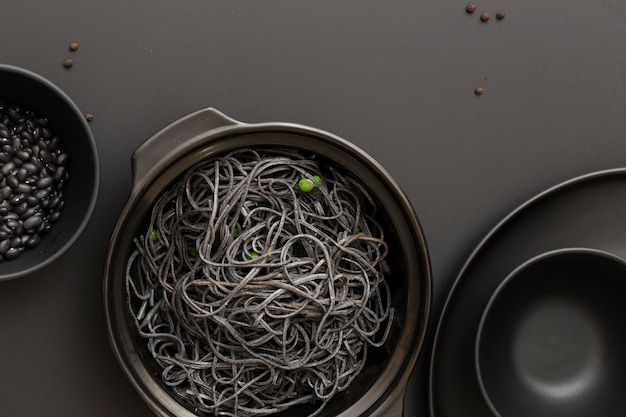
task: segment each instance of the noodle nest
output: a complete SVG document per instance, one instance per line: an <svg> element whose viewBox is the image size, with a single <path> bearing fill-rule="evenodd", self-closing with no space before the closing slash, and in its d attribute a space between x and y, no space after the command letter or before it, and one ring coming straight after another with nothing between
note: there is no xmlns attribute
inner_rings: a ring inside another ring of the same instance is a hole
<svg viewBox="0 0 626 417"><path fill-rule="evenodd" d="M245 149L201 161L182 175L154 204L144 232L135 239L135 247L128 260L125 282L131 318L156 366L162 382L189 409L206 415L247 417L272 414L302 403L318 404L311 416L318 415L333 395L346 389L364 367L369 347L381 346L386 341L393 318L385 259L388 251L382 228L375 220L376 206L370 195L356 180L319 161L316 155L304 156L295 151Z"/></svg>

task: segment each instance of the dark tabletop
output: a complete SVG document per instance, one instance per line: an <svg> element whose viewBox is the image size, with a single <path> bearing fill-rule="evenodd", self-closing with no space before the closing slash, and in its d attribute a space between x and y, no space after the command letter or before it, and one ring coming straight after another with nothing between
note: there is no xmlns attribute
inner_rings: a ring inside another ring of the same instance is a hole
<svg viewBox="0 0 626 417"><path fill-rule="evenodd" d="M126 380L111 353L105 330L101 298L102 269L109 236L131 188L130 154L159 128L201 107L214 107L231 117L246 122L283 121L302 123L335 133L367 151L396 178L413 203L428 240L434 275L433 309L427 341L411 379L406 401L405 416L427 416L428 363L437 320L460 267L479 241L504 215L535 194L566 179L598 170L623 166L626 161L626 10L623 0L476 1L477 12L467 15L464 1L445 0L399 1L284 0L280 1L154 0L27 0L3 2L0 8L0 63L17 65L44 76L64 90L83 112L95 116L90 125L97 143L101 165L101 188L95 213L80 239L60 260L31 276L0 283L0 416L148 416L152 414ZM68 71L61 63L70 56L75 64ZM478 17L485 10L493 17L484 24ZM79 50L70 53L69 42L79 42ZM507 16L500 21L494 16L501 9ZM473 92L478 86L485 88L481 96Z"/></svg>

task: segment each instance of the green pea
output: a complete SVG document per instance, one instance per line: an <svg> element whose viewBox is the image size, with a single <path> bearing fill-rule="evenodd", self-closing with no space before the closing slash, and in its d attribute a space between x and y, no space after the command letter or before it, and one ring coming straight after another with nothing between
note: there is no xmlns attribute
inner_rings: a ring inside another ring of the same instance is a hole
<svg viewBox="0 0 626 417"><path fill-rule="evenodd" d="M357 234L361 232L361 228L358 226L356 226L355 230L355 234Z"/></svg>
<svg viewBox="0 0 626 417"><path fill-rule="evenodd" d="M188 253L190 257L197 258L199 256L199 252L197 250L193 249L188 249Z"/></svg>
<svg viewBox="0 0 626 417"><path fill-rule="evenodd" d="M316 183L321 183L321 177L317 175L312 176L314 180L307 178L299 179L298 186L301 191L307 193L311 191L315 188Z"/></svg>
<svg viewBox="0 0 626 417"><path fill-rule="evenodd" d="M256 258L260 257L260 254L254 251L252 251L251 250L250 255L252 258Z"/></svg>
<svg viewBox="0 0 626 417"><path fill-rule="evenodd" d="M157 241L158 239L158 232L156 228L153 228L151 232L151 236L153 241Z"/></svg>

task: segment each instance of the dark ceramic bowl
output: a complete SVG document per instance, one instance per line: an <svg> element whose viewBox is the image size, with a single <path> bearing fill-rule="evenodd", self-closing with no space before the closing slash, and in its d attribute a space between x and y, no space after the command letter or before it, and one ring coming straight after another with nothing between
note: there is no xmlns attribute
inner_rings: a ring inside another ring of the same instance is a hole
<svg viewBox="0 0 626 417"><path fill-rule="evenodd" d="M622 393L626 382L626 286L626 262L617 256L597 250L577 248L557 250L543 254L519 266L500 284L487 305L479 325L476 343L476 369L480 387L487 403L496 417L556 417L611 416L626 415L626 399Z"/></svg>
<svg viewBox="0 0 626 417"><path fill-rule="evenodd" d="M23 111L30 110L38 116L47 118L50 124L50 128L61 140L61 148L70 155L67 170L70 179L63 188L65 205L60 220L52 225L51 231L41 237L41 242L36 246L26 250L17 258L0 262L0 280L4 280L21 277L38 270L54 261L70 248L84 230L94 210L99 190L99 161L95 141L84 117L72 100L59 88L44 78L27 70L7 65L0 65L0 98L11 104L20 106Z"/></svg>
<svg viewBox="0 0 626 417"><path fill-rule="evenodd" d="M399 416L403 415L403 397L410 374L423 344L430 308L432 278L426 244L418 219L407 198L396 183L381 166L357 147L338 137L323 131L295 124L277 123L243 124L230 119L213 109L205 109L184 117L156 134L137 150L132 157L133 183L130 196L119 218L111 238L106 258L103 284L105 312L109 337L113 351L125 374L144 401L160 416L181 417L196 415L177 401L155 375L155 364L130 320L124 282L126 264L133 248L133 238L145 229L147 216L157 198L178 177L201 160L241 148L289 148L312 153L345 170L364 185L376 199L382 214L379 219L390 247L389 263L394 271L387 279L391 286L392 304L396 314L390 335L383 347L369 351L365 368L346 391L338 393L327 405L319 417ZM277 415L284 416L307 416L311 409L304 406L295 406Z"/></svg>

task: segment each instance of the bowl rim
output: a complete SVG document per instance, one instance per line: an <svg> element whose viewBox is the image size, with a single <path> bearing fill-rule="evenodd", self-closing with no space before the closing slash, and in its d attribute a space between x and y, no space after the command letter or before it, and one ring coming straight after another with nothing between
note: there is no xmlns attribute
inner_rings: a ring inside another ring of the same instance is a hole
<svg viewBox="0 0 626 417"><path fill-rule="evenodd" d="M78 239L87 226L93 215L99 195L100 185L100 164L99 155L96 144L95 138L83 114L73 100L58 86L43 76L25 68L13 65L0 63L0 73L10 73L30 80L51 91L65 102L76 118L85 134L85 137L93 154L93 168L94 180L92 189L84 192L90 193L89 203L82 219L78 226L68 238L66 242L54 252L36 264L26 268L10 273L3 273L0 269L0 281L9 280L24 277L42 269L51 264L69 250Z"/></svg>

